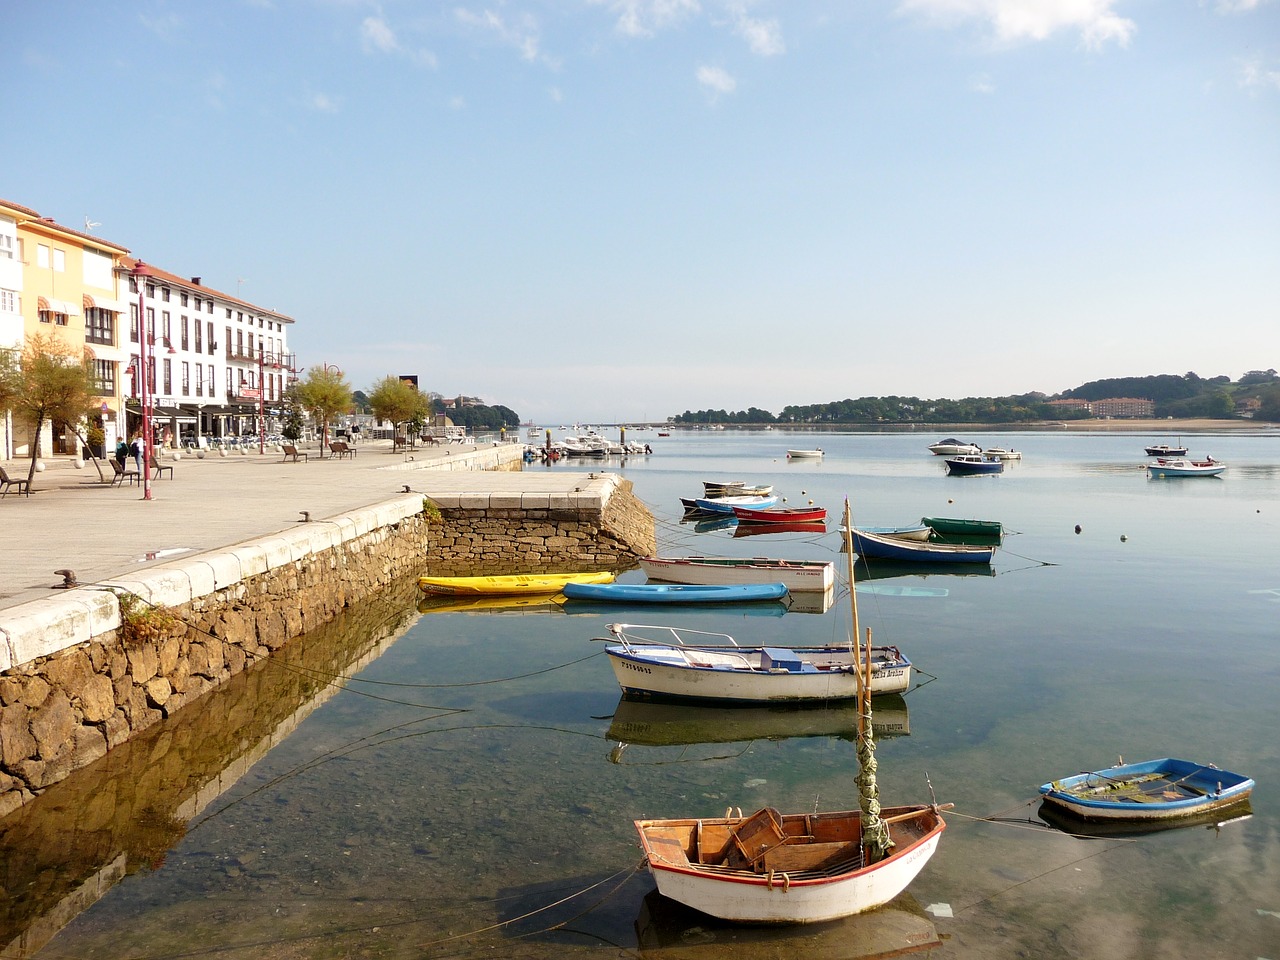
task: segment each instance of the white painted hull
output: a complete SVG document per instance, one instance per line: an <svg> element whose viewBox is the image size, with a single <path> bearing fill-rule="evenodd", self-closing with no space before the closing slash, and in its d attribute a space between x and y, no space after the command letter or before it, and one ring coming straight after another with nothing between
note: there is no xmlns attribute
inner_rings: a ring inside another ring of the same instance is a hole
<svg viewBox="0 0 1280 960"><path fill-rule="evenodd" d="M853 660L846 647L787 649L787 653L811 662L836 662L838 668L801 672L760 669L762 648L668 646L656 645L611 646L605 648L622 692L636 696L747 703L814 701L853 699L857 697L857 677L853 668L840 669ZM911 664L907 659L874 647L871 690L873 695L904 693L911 685ZM757 669L746 669L748 662Z"/></svg>
<svg viewBox="0 0 1280 960"><path fill-rule="evenodd" d="M648 579L678 583L716 585L731 585L781 582L792 592L826 592L834 589L834 564L830 562L790 562L758 558L736 562L697 557L681 558L664 558L649 557L638 560Z"/></svg>
<svg viewBox="0 0 1280 960"><path fill-rule="evenodd" d="M662 895L718 918L733 921L763 923L809 923L833 920L868 911L889 902L910 884L934 853L945 825L940 816L926 808L924 818L933 827L921 836L901 839L889 857L869 867L862 867L828 877L755 874L744 870L700 869L680 853L670 856L671 845L652 844L646 836L646 826L657 824L682 824L690 821L637 821L650 871ZM884 808L886 818L911 808ZM706 827L726 821L709 819L702 822ZM817 816L858 816L853 813Z"/></svg>
<svg viewBox="0 0 1280 960"><path fill-rule="evenodd" d="M824 456L824 452L820 449L805 450L789 449L787 452L787 456L792 459L819 459Z"/></svg>

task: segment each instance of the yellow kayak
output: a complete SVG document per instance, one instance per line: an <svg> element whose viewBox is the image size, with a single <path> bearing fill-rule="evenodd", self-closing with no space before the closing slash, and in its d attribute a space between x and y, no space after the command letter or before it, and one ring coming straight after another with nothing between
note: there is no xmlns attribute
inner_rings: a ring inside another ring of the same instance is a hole
<svg viewBox="0 0 1280 960"><path fill-rule="evenodd" d="M596 584L612 582L616 577L612 572L595 573L541 574L455 577L419 577L418 586L426 593L462 596L491 595L543 594L560 592L566 583L577 583Z"/></svg>

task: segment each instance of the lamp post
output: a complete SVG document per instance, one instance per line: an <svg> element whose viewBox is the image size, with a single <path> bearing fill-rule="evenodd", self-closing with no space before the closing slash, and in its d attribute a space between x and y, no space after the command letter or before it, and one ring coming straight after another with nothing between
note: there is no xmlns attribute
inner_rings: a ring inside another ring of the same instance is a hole
<svg viewBox="0 0 1280 960"><path fill-rule="evenodd" d="M145 309L145 278L151 275L150 268L140 260L135 262L131 274L138 286L140 347L140 385L139 392L141 409L142 479L145 500L151 500L150 464L151 450L151 428L148 365L148 333Z"/></svg>

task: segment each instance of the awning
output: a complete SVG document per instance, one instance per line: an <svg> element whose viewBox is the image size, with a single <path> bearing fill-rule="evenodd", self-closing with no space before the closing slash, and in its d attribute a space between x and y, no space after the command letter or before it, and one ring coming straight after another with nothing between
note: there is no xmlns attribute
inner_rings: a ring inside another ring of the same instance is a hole
<svg viewBox="0 0 1280 960"><path fill-rule="evenodd" d="M93 296L87 293L83 295L83 307L86 309L99 308L119 313L128 311L128 306L121 301L99 296Z"/></svg>
<svg viewBox="0 0 1280 960"><path fill-rule="evenodd" d="M80 316L80 308L69 302L51 298L42 297L38 297L38 310L47 312L64 314L68 316Z"/></svg>

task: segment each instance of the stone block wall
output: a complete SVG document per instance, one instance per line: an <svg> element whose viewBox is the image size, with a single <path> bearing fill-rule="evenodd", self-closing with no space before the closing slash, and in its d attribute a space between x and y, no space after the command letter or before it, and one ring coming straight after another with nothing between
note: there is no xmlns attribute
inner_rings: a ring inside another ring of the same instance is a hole
<svg viewBox="0 0 1280 960"><path fill-rule="evenodd" d="M566 497L543 497L544 502L530 503L528 496L505 502L499 496L487 496L470 503L462 496L453 506L440 506L441 523L430 528L427 563L432 575L447 576L535 573L552 568L560 570L620 570L635 567L635 557L652 554L656 548L654 521L650 512L634 494L630 481L618 481L603 499L590 499L580 505Z"/></svg>

